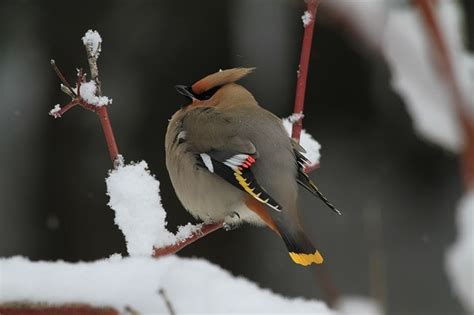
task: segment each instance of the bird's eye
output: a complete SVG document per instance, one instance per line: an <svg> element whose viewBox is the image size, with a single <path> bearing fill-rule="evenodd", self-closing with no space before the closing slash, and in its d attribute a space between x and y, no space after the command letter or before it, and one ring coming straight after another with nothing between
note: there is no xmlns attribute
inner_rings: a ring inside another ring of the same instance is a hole
<svg viewBox="0 0 474 315"><path fill-rule="evenodd" d="M197 99L202 100L207 100L211 98L221 87L222 86L217 86L200 94L195 96Z"/></svg>

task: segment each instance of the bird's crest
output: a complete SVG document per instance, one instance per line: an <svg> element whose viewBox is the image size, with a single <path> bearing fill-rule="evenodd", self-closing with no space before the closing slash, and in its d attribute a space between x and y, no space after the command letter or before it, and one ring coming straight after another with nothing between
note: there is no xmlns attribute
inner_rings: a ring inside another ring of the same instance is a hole
<svg viewBox="0 0 474 315"><path fill-rule="evenodd" d="M238 81L238 80L251 73L255 68L233 68L231 69L223 70L212 74L205 77L192 85L192 91L198 95L203 93L213 88Z"/></svg>

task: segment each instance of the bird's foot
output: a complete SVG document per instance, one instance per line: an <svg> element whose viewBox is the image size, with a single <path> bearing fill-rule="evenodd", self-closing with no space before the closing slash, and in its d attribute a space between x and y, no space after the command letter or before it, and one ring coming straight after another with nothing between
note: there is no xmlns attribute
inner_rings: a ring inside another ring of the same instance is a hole
<svg viewBox="0 0 474 315"><path fill-rule="evenodd" d="M226 231L230 231L235 229L239 227L242 221L241 220L240 215L236 212L235 211L232 215L227 217L224 221L223 227Z"/></svg>

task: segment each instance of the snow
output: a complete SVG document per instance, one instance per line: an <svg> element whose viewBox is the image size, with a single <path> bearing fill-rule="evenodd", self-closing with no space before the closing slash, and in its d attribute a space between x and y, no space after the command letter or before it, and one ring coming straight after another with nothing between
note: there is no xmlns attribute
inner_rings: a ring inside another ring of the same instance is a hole
<svg viewBox="0 0 474 315"><path fill-rule="evenodd" d="M384 38L383 52L392 71L392 86L402 97L405 101L408 111L412 117L415 129L422 137L447 149L456 152L460 152L463 144L463 135L452 102L452 98L444 77L440 75L435 63L436 58L433 52L431 41L427 35L425 27L416 9L410 8L398 8L390 11ZM474 64L463 47L460 15L458 5L455 1L440 1L437 12L439 21L447 42L457 75L463 88L462 92L469 105L473 105L474 76L472 74L474 70Z"/></svg>
<svg viewBox="0 0 474 315"><path fill-rule="evenodd" d="M446 260L446 270L451 283L451 286L467 310L474 314L474 298L473 294L474 290L474 190L466 194L460 201L456 214L457 237L455 243L447 250L445 258Z"/></svg>
<svg viewBox="0 0 474 315"><path fill-rule="evenodd" d="M106 180L107 190L110 200L108 204L115 212L115 222L123 233L125 235L128 253L133 256L138 255L150 256L153 252L153 246L156 240L161 238L168 239L172 238L172 234L166 230L166 213L162 206L159 191L159 181L152 176L148 170L147 162L143 161L138 163L126 165L110 172L109 176Z"/></svg>
<svg viewBox="0 0 474 315"><path fill-rule="evenodd" d="M321 145L308 133L303 129L301 133L300 144L306 151L305 155L309 160L311 165L319 164L320 158L320 151ZM302 114L294 114L289 117L283 119L283 124L289 136L291 136L292 130L292 124L293 126L292 120L294 120L296 116L294 115L304 115ZM303 116L299 116L300 119Z"/></svg>
<svg viewBox="0 0 474 315"><path fill-rule="evenodd" d="M189 223L184 226L179 226L178 229L177 233L175 235L176 240L172 243L178 243L185 240L191 236L195 233L199 233L203 225L201 224L194 225L190 223ZM165 244L168 245L172 245L170 244ZM154 244L157 245L157 243Z"/></svg>
<svg viewBox="0 0 474 315"><path fill-rule="evenodd" d="M302 113L294 113L288 117L290 123L294 124L296 122L304 118L304 114Z"/></svg>
<svg viewBox="0 0 474 315"><path fill-rule="evenodd" d="M60 105L58 104L56 104L53 109L52 108L49 112L49 116L50 115L56 118L58 117L58 114L61 109Z"/></svg>
<svg viewBox="0 0 474 315"><path fill-rule="evenodd" d="M98 96L96 95L97 91L97 87L95 82L93 81L87 81L89 82L85 82L80 85L80 95L85 101L91 105L93 105L99 107L107 105L112 103L112 99L110 99L106 96ZM77 85L74 89L73 87L74 92L77 93Z"/></svg>
<svg viewBox="0 0 474 315"><path fill-rule="evenodd" d="M99 56L101 51L101 47L102 39L100 35L97 31L89 30L88 30L82 38L83 43L88 49L91 53L91 55L98 59Z"/></svg>
<svg viewBox="0 0 474 315"><path fill-rule="evenodd" d="M359 314L368 315L382 315L383 313L382 309L378 303L372 299L366 297L356 296L344 296L336 303L335 309L340 312L341 315Z"/></svg>
<svg viewBox="0 0 474 315"><path fill-rule="evenodd" d="M306 27L310 24L312 20L312 16L310 12L309 11L305 11L301 18L303 23L303 26Z"/></svg>
<svg viewBox="0 0 474 315"><path fill-rule="evenodd" d="M315 300L307 300L300 298L285 298L266 289L261 289L255 284L241 277L235 277L219 267L201 259L192 259L170 256L157 259L141 257L122 258L118 255L114 255L110 258L92 262L69 263L60 261L56 262L32 262L22 257L0 259L0 269L2 273L2 281L0 303L20 302L47 303L54 305L77 303L83 303L95 306L111 306L124 313L127 306L142 314L166 314L167 309L159 290L163 289L177 314L201 313L205 314L234 312L259 314L266 313L309 313L321 315L336 314L323 303Z"/></svg>
<svg viewBox="0 0 474 315"><path fill-rule="evenodd" d="M142 162L119 166L116 170L112 170L106 180L107 192L110 198L108 205L115 211L115 222L125 236L128 253L133 256L149 256L153 254L154 247L160 248L178 243L188 238L194 233L198 232L202 226L189 224L179 227L176 235L168 231L166 227L166 212L161 203L159 181L149 172L147 163L144 161L140 161Z"/></svg>

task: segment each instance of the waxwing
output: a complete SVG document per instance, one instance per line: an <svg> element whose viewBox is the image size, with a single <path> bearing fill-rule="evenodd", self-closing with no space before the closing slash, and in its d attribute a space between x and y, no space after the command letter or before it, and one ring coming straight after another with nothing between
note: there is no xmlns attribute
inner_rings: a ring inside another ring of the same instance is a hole
<svg viewBox="0 0 474 315"><path fill-rule="evenodd" d="M304 172L304 168L308 162L304 155L304 149L289 137L283 126L281 119L259 106L252 94L243 87L234 83L251 72L254 68L236 68L217 72L202 79L191 86L176 86L177 91L187 97L192 103L183 107L172 116L167 129L165 144L167 168L176 193L184 207L196 218L206 223L224 221L228 229L237 226L243 222L267 226L283 239L293 261L299 265L322 264L323 258L303 231L297 210L298 184L302 186L323 200L330 208L339 213L323 196Z"/></svg>

